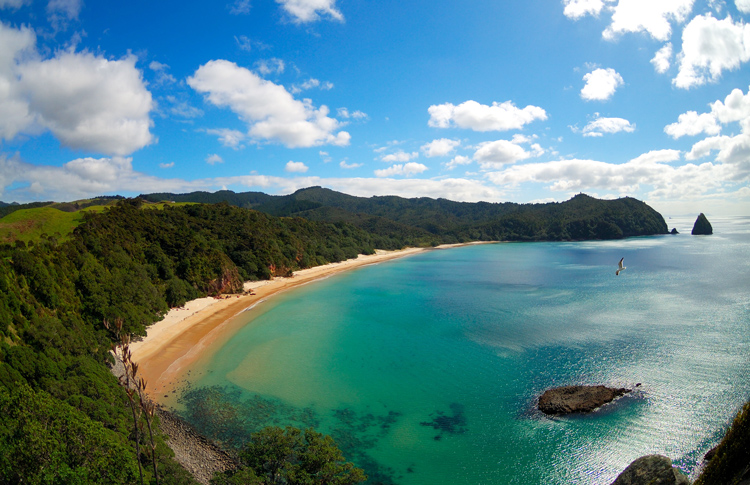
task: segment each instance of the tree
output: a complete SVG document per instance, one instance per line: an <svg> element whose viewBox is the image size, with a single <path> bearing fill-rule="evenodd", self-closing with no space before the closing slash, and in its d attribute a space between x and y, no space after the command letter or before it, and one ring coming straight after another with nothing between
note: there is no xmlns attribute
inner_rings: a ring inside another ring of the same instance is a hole
<svg viewBox="0 0 750 485"><path fill-rule="evenodd" d="M343 455L331 437L309 429L302 431L293 427L282 429L278 427L267 427L252 435L250 441L240 453L239 458L242 465L239 470L217 474L211 482L215 485L246 484L266 483L271 484L308 485L316 484L327 485L351 485L364 482L367 478L363 471L344 459Z"/></svg>

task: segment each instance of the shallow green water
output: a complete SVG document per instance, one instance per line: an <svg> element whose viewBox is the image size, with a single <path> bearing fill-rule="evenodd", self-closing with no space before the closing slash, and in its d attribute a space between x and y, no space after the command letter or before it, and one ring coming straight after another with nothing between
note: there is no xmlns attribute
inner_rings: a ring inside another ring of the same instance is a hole
<svg viewBox="0 0 750 485"><path fill-rule="evenodd" d="M715 235L708 237L689 236L692 221L668 221L684 234L609 242L494 244L433 251L335 276L276 297L223 347L193 368L190 390L175 404L183 415L208 434L229 444L239 444L247 433L268 424L310 426L333 435L349 459L366 468L372 483L427 484L467 484L610 483L634 458L651 453L665 454L688 473L694 472L703 454L716 444L741 404L750 398L750 295L750 219L713 220ZM600 383L625 387L642 383L638 391L591 415L550 419L535 411L535 400L545 388L573 383ZM627 268L619 277L614 274L618 260L624 256Z"/></svg>

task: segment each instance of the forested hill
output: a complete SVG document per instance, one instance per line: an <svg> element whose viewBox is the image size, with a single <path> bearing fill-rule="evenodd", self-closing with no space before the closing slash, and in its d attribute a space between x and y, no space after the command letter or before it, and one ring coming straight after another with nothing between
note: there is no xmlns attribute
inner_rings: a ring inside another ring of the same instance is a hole
<svg viewBox="0 0 750 485"><path fill-rule="evenodd" d="M141 454L134 447L133 415L129 410L125 393L105 365L115 334L103 323L122 321L122 332L138 336L171 307L183 305L186 300L209 295L242 291L242 280L264 279L303 268L351 258L360 253L372 253L374 247L401 248L411 241L376 237L345 223L320 223L298 218L280 218L223 204L197 204L180 206L144 204L140 199L119 200L101 211L85 211L80 224L63 240L46 234L28 243L0 244L0 447L0 483L78 483L127 484L140 483L137 465L140 461L146 483L179 484L195 483L172 459L157 430L153 453L143 432L139 436ZM157 483L148 465L154 457L162 478Z"/></svg>
<svg viewBox="0 0 750 485"><path fill-rule="evenodd" d="M395 196L373 197L368 198L352 196L320 187L310 187L285 196L273 196L258 192L235 193L231 191L207 192L196 192L185 194L158 193L141 195L145 200L156 202L161 201L214 203L223 202L245 208L250 208L276 216L296 216L316 221L335 222L348 222L369 232L383 236L398 233L428 243L450 243L480 240L536 241L565 240L608 239L667 233L667 226L662 216L646 204L633 198L602 200L580 194L565 202L537 204L497 203L479 202L475 203L457 202L444 199L418 198L407 199Z"/></svg>

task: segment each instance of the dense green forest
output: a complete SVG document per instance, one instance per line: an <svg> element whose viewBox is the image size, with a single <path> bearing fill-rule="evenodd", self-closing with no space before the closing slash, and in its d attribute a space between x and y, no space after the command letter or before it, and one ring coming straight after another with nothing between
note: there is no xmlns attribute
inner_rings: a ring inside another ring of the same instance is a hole
<svg viewBox="0 0 750 485"><path fill-rule="evenodd" d="M351 196L320 187L310 187L285 196L273 196L257 192L237 193L227 191L180 194L160 193L141 195L145 200L156 202L161 201L215 203L223 202L240 207L253 209L277 216L296 216L316 221L350 223L371 233L383 236L398 233L423 244L452 243L482 240L528 241L608 239L667 233L667 226L662 216L646 204L635 199L600 200L581 194L566 202L538 204L492 203L480 202L476 203L456 202L444 199L419 198L409 199L393 196L367 198Z"/></svg>
<svg viewBox="0 0 750 485"><path fill-rule="evenodd" d="M144 428L134 432L134 408L128 407L132 399L108 369L113 360L110 351L119 333L104 322L122 322L121 332L143 336L146 327L161 318L168 309L200 296L241 291L242 281L289 274L299 269L371 253L377 248L393 249L411 245L427 245L470 238L470 231L488 228L475 234L491 239L510 228L509 220L561 229L543 234L622 237L637 227L657 233L667 232L660 215L655 220L648 207L632 198L606 202L580 196L564 204L542 204L543 214L520 208L495 220L480 212L499 210L491 205L456 205L443 200L385 198L380 212L368 206L380 203L352 198L351 204L363 202L363 208L326 205L304 208L305 204L323 204L309 199L282 199L257 196L268 206L279 202L277 213L324 214L318 218L278 216L224 204L152 205L138 199L106 200L106 209L84 212L76 228L64 239L46 234L31 241L0 244L0 416L0 483L139 483L142 474L145 483L157 483L172 484L195 483L192 477L174 461L156 422L153 442L145 426L147 413L135 418ZM273 456L279 449L288 450L295 463L280 464L289 476L310 477L310 466L304 465L306 475L295 466L320 459L303 446L313 444L338 463L334 470L342 483L359 483L362 473L345 463L334 443L312 431L268 430L240 452L240 469L216 477L216 483L266 483L258 456ZM444 228L430 231L417 208L407 218L389 205L397 202L407 206L424 204L423 212L464 207L476 222L463 223L460 215L438 219ZM737 464L732 446L726 445L718 463ZM348 199L343 194L317 189L295 193ZM90 203L85 201L65 206L78 211ZM740 436L748 436L745 424L738 426ZM288 209L296 203L301 211Z"/></svg>
<svg viewBox="0 0 750 485"><path fill-rule="evenodd" d="M103 322L123 321L123 333L143 335L147 326L160 318L170 308L195 297L240 290L242 281L285 275L299 268L331 262L370 252L383 241L347 224L316 223L298 218L279 218L226 205L193 205L156 210L141 206L140 200L124 200L100 213L85 213L83 222L64 243L48 235L28 245L22 242L0 245L0 414L0 483L137 483L139 475L126 395L105 364L111 361L109 351L116 335ZM170 459L171 452L157 435L155 452L163 483L192 483L192 478ZM147 482L155 479L149 470L147 452L140 456Z"/></svg>

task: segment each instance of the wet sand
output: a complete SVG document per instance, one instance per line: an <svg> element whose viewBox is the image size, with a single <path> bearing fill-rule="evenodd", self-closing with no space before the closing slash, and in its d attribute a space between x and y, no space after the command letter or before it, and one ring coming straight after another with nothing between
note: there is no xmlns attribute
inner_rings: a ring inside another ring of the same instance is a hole
<svg viewBox="0 0 750 485"><path fill-rule="evenodd" d="M206 350L219 339L228 339L238 328L240 319L232 318L245 311L260 312L256 306L277 293L348 270L418 253L431 248L409 248L397 251L378 251L373 255L361 255L357 258L298 271L291 277L276 277L271 280L245 283L245 290L253 293L242 295L226 295L222 298L202 298L189 302L183 307L170 310L164 319L148 328L146 337L129 345L133 358L139 365L139 375L145 378L148 384L147 392L157 401L175 388L183 375ZM464 244L438 246L436 249L459 246ZM242 320L246 321L247 317L243 316Z"/></svg>

